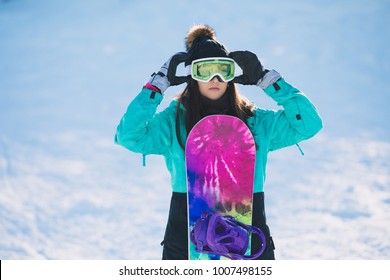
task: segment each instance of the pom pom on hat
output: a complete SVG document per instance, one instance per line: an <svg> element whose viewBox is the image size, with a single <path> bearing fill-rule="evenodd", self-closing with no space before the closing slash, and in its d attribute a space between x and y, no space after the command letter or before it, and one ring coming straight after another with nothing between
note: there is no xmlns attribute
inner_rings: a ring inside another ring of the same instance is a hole
<svg viewBox="0 0 390 280"><path fill-rule="evenodd" d="M225 47L216 40L216 34L214 30L210 26L206 25L196 25L190 28L185 39L185 45L186 49L190 56L190 59L186 63L188 66L195 59L211 57L228 57L229 53Z"/></svg>
<svg viewBox="0 0 390 280"><path fill-rule="evenodd" d="M210 26L206 25L194 25L194 26L190 28L185 39L185 44L187 52L192 46L194 41L202 37L207 37L212 40L216 41L216 34L215 32Z"/></svg>

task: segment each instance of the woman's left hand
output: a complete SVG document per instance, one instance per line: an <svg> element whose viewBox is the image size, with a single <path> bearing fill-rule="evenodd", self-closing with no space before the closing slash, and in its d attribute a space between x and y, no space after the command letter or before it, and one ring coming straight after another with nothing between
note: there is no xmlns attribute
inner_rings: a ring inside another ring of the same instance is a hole
<svg viewBox="0 0 390 280"><path fill-rule="evenodd" d="M249 51L235 51L229 53L229 57L231 57L239 66L243 70L243 74L233 79L233 82L238 83L245 85L257 85L258 83L264 76L268 71L263 66L255 54Z"/></svg>

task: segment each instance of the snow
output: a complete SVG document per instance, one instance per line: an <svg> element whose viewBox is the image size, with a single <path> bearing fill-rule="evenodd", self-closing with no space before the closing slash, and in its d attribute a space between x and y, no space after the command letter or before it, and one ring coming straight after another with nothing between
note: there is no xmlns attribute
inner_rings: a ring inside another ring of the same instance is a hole
<svg viewBox="0 0 390 280"><path fill-rule="evenodd" d="M270 153L266 185L266 214L276 246L276 258L284 259L390 259L390 154L389 97L390 52L387 46L390 6L388 1L344 0L329 4L325 1L246 1L240 6L234 1L178 1L132 1L118 0L52 1L2 0L0 6L0 259L159 259L171 192L169 175L161 157L147 156L147 167L142 167L142 156L129 152L113 143L116 126L130 101L154 72L175 52L184 50L185 31L194 23L205 23L214 27L218 37L230 50L247 49L256 52L266 67L277 69L287 80L306 93L319 110L325 125L319 135L301 144L304 157L295 146ZM256 87L240 86L240 92L262 107L276 109L277 105ZM168 89L161 110L181 90L181 86Z"/></svg>

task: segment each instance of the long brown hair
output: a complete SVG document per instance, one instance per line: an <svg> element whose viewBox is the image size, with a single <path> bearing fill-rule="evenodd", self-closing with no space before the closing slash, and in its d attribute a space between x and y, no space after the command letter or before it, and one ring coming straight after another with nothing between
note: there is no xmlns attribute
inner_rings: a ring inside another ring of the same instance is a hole
<svg viewBox="0 0 390 280"><path fill-rule="evenodd" d="M176 111L176 135L180 146L184 149L185 144L182 140L180 128L180 122L183 121L180 112L180 108L182 105L186 109L184 115L184 122L187 136L194 125L206 116L200 98L201 94L198 86L198 82L190 77L188 77L187 86L181 94L177 98L178 101ZM225 94L228 94L229 104L229 114L233 116L237 117L246 123L248 118L254 116L254 106L241 96L239 94L235 84L233 82L229 82Z"/></svg>

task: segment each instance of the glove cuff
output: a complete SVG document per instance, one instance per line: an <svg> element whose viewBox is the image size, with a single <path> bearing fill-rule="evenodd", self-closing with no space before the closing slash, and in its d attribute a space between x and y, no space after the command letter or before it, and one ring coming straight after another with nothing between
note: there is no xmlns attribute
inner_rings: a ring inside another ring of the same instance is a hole
<svg viewBox="0 0 390 280"><path fill-rule="evenodd" d="M163 74L159 72L158 74L153 73L151 78L149 81L150 84L155 87L159 89L160 93L164 93L166 90L170 85L170 84L167 77Z"/></svg>
<svg viewBox="0 0 390 280"><path fill-rule="evenodd" d="M156 87L151 84L152 83L147 82L144 86L144 88L146 88L152 90L152 91L161 93L159 88Z"/></svg>
<svg viewBox="0 0 390 280"><path fill-rule="evenodd" d="M257 86L261 87L263 90L267 88L269 86L273 84L282 77L278 72L274 70L270 70L257 82Z"/></svg>

